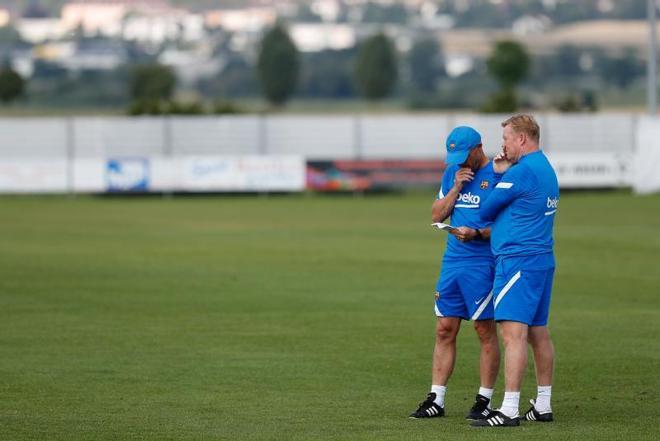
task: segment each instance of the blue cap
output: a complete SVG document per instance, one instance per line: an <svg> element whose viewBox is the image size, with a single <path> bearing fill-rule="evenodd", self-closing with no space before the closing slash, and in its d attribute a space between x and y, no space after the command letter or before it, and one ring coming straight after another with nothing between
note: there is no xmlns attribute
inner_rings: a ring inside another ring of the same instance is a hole
<svg viewBox="0 0 660 441"><path fill-rule="evenodd" d="M446 142L447 156L445 161L447 165L459 165L464 163L469 155L471 150L481 144L481 135L473 128L466 126L460 126L453 129L447 138Z"/></svg>

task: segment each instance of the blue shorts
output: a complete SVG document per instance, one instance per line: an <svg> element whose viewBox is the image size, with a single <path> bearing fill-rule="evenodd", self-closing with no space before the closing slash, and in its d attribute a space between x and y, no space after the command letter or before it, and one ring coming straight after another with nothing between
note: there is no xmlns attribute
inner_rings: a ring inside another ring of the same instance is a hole
<svg viewBox="0 0 660 441"><path fill-rule="evenodd" d="M486 265L462 267L443 267L436 288L435 312L437 317L455 317L467 320L492 320L494 316L492 291L494 274L494 266L486 264Z"/></svg>
<svg viewBox="0 0 660 441"><path fill-rule="evenodd" d="M493 290L495 297L494 303L495 311L495 320L500 321L514 321L524 323L530 326L544 326L548 324L548 319L555 265L553 253L525 256L501 257L497 259L495 279Z"/></svg>

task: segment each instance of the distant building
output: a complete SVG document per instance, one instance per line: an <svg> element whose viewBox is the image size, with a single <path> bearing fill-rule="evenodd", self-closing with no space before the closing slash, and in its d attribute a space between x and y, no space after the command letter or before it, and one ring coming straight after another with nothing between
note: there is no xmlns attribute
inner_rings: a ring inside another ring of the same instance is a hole
<svg viewBox="0 0 660 441"><path fill-rule="evenodd" d="M21 71L28 77L32 75L35 61L40 60L59 66L71 72L113 70L128 61L127 51L119 41L103 39L91 39L77 42L71 41L48 42L35 45L31 51L16 53L12 60L13 64L20 67Z"/></svg>
<svg viewBox="0 0 660 441"><path fill-rule="evenodd" d="M10 61L12 68L24 78L29 78L33 76L34 70L34 58L31 50L16 50L11 54Z"/></svg>
<svg viewBox="0 0 660 441"><path fill-rule="evenodd" d="M66 4L62 7L61 14L61 19L64 27L71 30L80 28L86 35L98 34L109 36L120 36L122 27L122 21L129 10L130 2L75 2Z"/></svg>
<svg viewBox="0 0 660 441"><path fill-rule="evenodd" d="M123 39L147 43L159 44L167 40L181 40L189 42L197 41L203 39L205 35L204 23L202 15L189 14L182 11L173 10L168 14L159 15L155 14L143 15L131 15L124 20L122 35Z"/></svg>
<svg viewBox="0 0 660 441"><path fill-rule="evenodd" d="M58 62L74 55L76 48L76 44L73 42L50 42L33 46L32 55L34 59L51 62Z"/></svg>
<svg viewBox="0 0 660 441"><path fill-rule="evenodd" d="M204 23L211 28L220 28L228 32L260 32L265 28L273 26L277 19L277 12L272 8L256 8L234 9L225 9L209 11L204 14Z"/></svg>
<svg viewBox="0 0 660 441"><path fill-rule="evenodd" d="M458 77L471 71L474 67L474 58L467 54L447 54L445 57L445 68L447 73L449 77L453 78Z"/></svg>
<svg viewBox="0 0 660 441"><path fill-rule="evenodd" d="M328 49L337 50L346 49L355 46L357 40L355 30L351 26L343 24L317 23L309 24L294 24L289 27L289 31L292 39L298 49L303 52L315 52Z"/></svg>
<svg viewBox="0 0 660 441"><path fill-rule="evenodd" d="M201 15L191 14L183 9L170 7L168 3L161 0L117 0L113 1L97 1L69 3L62 8L62 23L68 30L82 29L85 35L93 35L97 34L148 43L158 44L168 40L181 39L187 41L195 41L204 38L204 20Z"/></svg>
<svg viewBox="0 0 660 441"><path fill-rule="evenodd" d="M8 10L3 8L0 8L0 27L4 27L8 25L10 21L10 14Z"/></svg>
<svg viewBox="0 0 660 441"><path fill-rule="evenodd" d="M19 18L16 23L16 29L21 38L25 41L34 44L49 40L55 40L60 39L66 36L68 32L68 29L64 27L60 19L58 18Z"/></svg>
<svg viewBox="0 0 660 441"><path fill-rule="evenodd" d="M321 18L325 22L333 22L337 21L341 13L342 6L339 0L313 0L310 6L311 10Z"/></svg>
<svg viewBox="0 0 660 441"><path fill-rule="evenodd" d="M182 50L174 48L168 48L159 55L158 60L159 63L173 68L179 80L184 84L190 85L201 79L213 77L219 74L225 66L225 61L219 57L212 57L209 48L203 48L200 50Z"/></svg>
<svg viewBox="0 0 660 441"><path fill-rule="evenodd" d="M72 54L66 57L61 58L58 62L62 67L70 71L74 72L96 70L113 70L126 63L128 59L128 55L126 50L120 42L109 40L86 40L80 42L76 45Z"/></svg>
<svg viewBox="0 0 660 441"><path fill-rule="evenodd" d="M429 0L426 0L419 5L419 15L413 18L413 23L417 24L420 27L433 30L447 30L453 28L455 24L455 20L454 17L448 14L443 14L439 13L440 9L437 3Z"/></svg>
<svg viewBox="0 0 660 441"><path fill-rule="evenodd" d="M525 15L515 20L512 26L512 30L515 34L522 35L526 35L541 34L547 32L552 26L552 21L546 16L541 15L537 16Z"/></svg>

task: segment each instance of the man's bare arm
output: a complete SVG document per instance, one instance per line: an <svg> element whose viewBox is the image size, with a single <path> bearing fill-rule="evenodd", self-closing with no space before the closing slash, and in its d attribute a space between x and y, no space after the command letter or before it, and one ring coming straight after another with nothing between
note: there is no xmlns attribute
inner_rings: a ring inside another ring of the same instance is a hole
<svg viewBox="0 0 660 441"><path fill-rule="evenodd" d="M443 222L450 216L452 212L457 198L460 191L455 188L457 187L453 187L442 199L435 200L432 206L432 222Z"/></svg>
<svg viewBox="0 0 660 441"><path fill-rule="evenodd" d="M432 222L444 222L451 215L457 198L465 183L473 180L474 174L470 168L462 168L455 173L453 187L445 194L443 198L435 201L432 206Z"/></svg>

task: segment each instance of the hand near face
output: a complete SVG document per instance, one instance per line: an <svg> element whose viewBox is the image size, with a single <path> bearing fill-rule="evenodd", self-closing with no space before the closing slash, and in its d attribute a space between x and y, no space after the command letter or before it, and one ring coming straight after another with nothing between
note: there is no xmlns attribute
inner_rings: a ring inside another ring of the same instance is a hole
<svg viewBox="0 0 660 441"><path fill-rule="evenodd" d="M507 157L506 149L504 149L494 157L493 162L493 169L495 173L499 173L501 174L507 171L514 163Z"/></svg>
<svg viewBox="0 0 660 441"><path fill-rule="evenodd" d="M463 167L458 170L455 175L454 180L454 186L458 191L462 190L465 183L470 182L474 179L474 173L471 169L467 167Z"/></svg>

